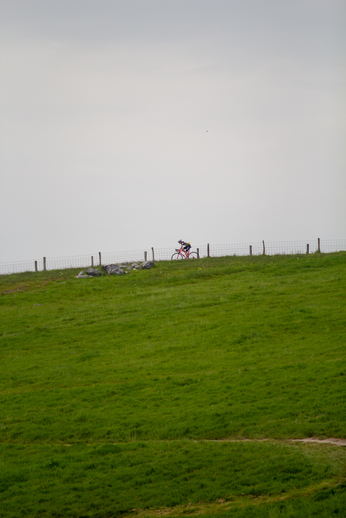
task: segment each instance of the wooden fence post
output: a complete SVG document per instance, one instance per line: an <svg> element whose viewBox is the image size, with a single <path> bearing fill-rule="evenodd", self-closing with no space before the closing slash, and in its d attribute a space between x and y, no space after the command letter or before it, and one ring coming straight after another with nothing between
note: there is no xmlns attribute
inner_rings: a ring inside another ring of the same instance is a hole
<svg viewBox="0 0 346 518"><path fill-rule="evenodd" d="M38 271L37 266L37 261L35 261L35 272L37 272Z"/></svg>
<svg viewBox="0 0 346 518"><path fill-rule="evenodd" d="M199 248L197 248L197 258L199 259L200 258L199 253Z"/></svg>
<svg viewBox="0 0 346 518"><path fill-rule="evenodd" d="M318 238L318 252L320 253L321 250L320 245L320 238Z"/></svg>
<svg viewBox="0 0 346 518"><path fill-rule="evenodd" d="M147 259L147 251L144 251L144 260L146 263Z"/></svg>
<svg viewBox="0 0 346 518"><path fill-rule="evenodd" d="M309 244L307 244L307 249L306 254L309 254Z"/></svg>
<svg viewBox="0 0 346 518"><path fill-rule="evenodd" d="M46 271L46 257L43 257L43 270Z"/></svg>
<svg viewBox="0 0 346 518"><path fill-rule="evenodd" d="M91 266L92 268L94 264L93 263L93 256L91 256Z"/></svg>
<svg viewBox="0 0 346 518"><path fill-rule="evenodd" d="M152 261L156 260L154 258L154 249L152 246Z"/></svg>
<svg viewBox="0 0 346 518"><path fill-rule="evenodd" d="M262 241L263 245L263 255L265 255L265 244L264 240Z"/></svg>
<svg viewBox="0 0 346 518"><path fill-rule="evenodd" d="M210 247L208 242L207 247L207 257L210 257Z"/></svg>
<svg viewBox="0 0 346 518"><path fill-rule="evenodd" d="M101 266L101 252L99 252L99 266Z"/></svg>
<svg viewBox="0 0 346 518"><path fill-rule="evenodd" d="M252 245L250 245L249 249L250 247L250 256L252 256Z"/></svg>

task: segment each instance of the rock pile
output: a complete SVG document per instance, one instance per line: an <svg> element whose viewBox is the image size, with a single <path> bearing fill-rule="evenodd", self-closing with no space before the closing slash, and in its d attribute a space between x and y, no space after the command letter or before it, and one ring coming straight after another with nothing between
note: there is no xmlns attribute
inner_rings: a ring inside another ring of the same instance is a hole
<svg viewBox="0 0 346 518"><path fill-rule="evenodd" d="M121 275L128 272L124 272L124 270L122 266L117 264L111 264L109 265L103 266L102 269L105 270L108 275Z"/></svg>
<svg viewBox="0 0 346 518"><path fill-rule="evenodd" d="M146 269L150 269L155 265L154 261L145 261L142 263L136 263L138 262L131 263L127 263L111 264L103 266L102 265L102 269L109 275L118 275L127 274L129 270ZM86 272L82 271L75 277L78 278L86 278L98 276L103 275L103 272L99 270L91 268L87 268Z"/></svg>
<svg viewBox="0 0 346 518"><path fill-rule="evenodd" d="M155 267L155 265L154 261L145 261L141 264L140 268L145 269L151 269L154 265Z"/></svg>
<svg viewBox="0 0 346 518"><path fill-rule="evenodd" d="M99 270L91 268L88 268L86 272L82 271L75 277L78 278L86 278L99 276L104 275L102 274L104 273Z"/></svg>

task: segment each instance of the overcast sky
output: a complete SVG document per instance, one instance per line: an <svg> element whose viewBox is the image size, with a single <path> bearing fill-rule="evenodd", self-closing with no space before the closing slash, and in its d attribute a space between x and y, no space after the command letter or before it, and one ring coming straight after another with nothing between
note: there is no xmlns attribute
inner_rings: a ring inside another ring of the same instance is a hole
<svg viewBox="0 0 346 518"><path fill-rule="evenodd" d="M1 36L0 100L1 104L0 262L59 256L177 246L178 238L196 245L315 239L344 239L346 235L346 116L346 30L346 2L342 0L117 0L0 0Z"/></svg>

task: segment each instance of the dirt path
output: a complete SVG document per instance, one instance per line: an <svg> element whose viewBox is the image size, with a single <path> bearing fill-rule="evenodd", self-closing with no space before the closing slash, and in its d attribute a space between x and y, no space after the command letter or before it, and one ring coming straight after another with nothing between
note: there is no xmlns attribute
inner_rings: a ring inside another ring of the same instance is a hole
<svg viewBox="0 0 346 518"><path fill-rule="evenodd" d="M183 441L189 440L193 442L232 442L236 443L249 442L255 443L256 442L271 442L284 444L291 443L310 443L330 445L339 446L346 446L346 439L332 438L321 439L312 437L300 439L284 439L262 438L253 439L247 438L231 438L217 439L189 439L185 438L181 439L173 439L172 441L184 440ZM96 444L98 445L103 444L109 444L108 442L97 442L95 443L87 443L87 446L92 446ZM148 442L171 442L171 440L148 440ZM72 443L66 443L62 446L69 447L73 446ZM7 444L11 444L16 445L21 444L16 442L12 443L7 442ZM123 444L121 442L118 443L114 442L110 444Z"/></svg>
<svg viewBox="0 0 346 518"><path fill-rule="evenodd" d="M299 439L281 439L283 440L278 439L266 438L253 439L245 438L236 438L214 439L206 439L194 440L197 442L205 441L214 442L263 442L270 441L278 443L288 443L292 442L297 443L306 443L325 444L329 444L337 446L346 446L346 439L330 438L322 439L311 437L307 438Z"/></svg>
<svg viewBox="0 0 346 518"><path fill-rule="evenodd" d="M312 443L327 444L332 444L338 446L346 446L346 440L344 439L330 438L325 439L321 439L310 437L312 438L298 439L293 439L289 441L292 442Z"/></svg>

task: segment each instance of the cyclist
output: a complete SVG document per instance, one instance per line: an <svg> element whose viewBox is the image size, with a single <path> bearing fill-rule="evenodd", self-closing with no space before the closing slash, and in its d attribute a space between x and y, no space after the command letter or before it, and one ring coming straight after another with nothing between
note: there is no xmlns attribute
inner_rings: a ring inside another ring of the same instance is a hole
<svg viewBox="0 0 346 518"><path fill-rule="evenodd" d="M180 250L184 250L187 254L191 248L191 244L187 242L182 241L184 240L179 240L178 242L181 246Z"/></svg>

